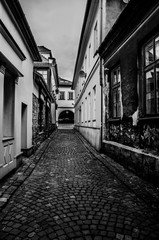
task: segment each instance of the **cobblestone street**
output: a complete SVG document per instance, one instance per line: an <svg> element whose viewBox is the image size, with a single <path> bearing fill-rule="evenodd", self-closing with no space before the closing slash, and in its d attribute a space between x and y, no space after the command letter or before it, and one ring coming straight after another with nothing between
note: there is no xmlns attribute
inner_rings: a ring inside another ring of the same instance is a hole
<svg viewBox="0 0 159 240"><path fill-rule="evenodd" d="M0 239L6 240L37 239L43 240L48 239L69 240L73 239L80 240L105 240L117 239L126 240L144 239L148 240L159 239L159 215L157 206L153 207L144 200L144 193L138 190L139 194L124 181L124 173L122 174L123 180L121 180L118 174L113 173L109 167L97 158L95 150L90 150L86 142L82 141L78 134L71 130L57 130L42 146L39 152L26 161L20 169L10 179L0 186L0 201L1 205L0 222ZM98 154L101 158L103 154Z"/></svg>

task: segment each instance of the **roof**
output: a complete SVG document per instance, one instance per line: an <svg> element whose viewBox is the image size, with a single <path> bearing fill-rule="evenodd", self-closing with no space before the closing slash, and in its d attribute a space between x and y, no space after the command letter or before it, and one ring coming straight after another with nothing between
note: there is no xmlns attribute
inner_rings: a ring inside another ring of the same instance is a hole
<svg viewBox="0 0 159 240"><path fill-rule="evenodd" d="M59 77L59 88L60 86L64 86L71 87L72 86L72 82L70 81Z"/></svg>
<svg viewBox="0 0 159 240"><path fill-rule="evenodd" d="M12 0L1 0L2 3L8 12L13 21L17 28L28 50L31 56L33 61L41 61L41 57L38 50L36 43L30 28L24 13L20 4L18 0L10 1Z"/></svg>
<svg viewBox="0 0 159 240"><path fill-rule="evenodd" d="M44 46L38 46L38 48L39 52L46 53L50 53L51 55L51 50L47 48Z"/></svg>

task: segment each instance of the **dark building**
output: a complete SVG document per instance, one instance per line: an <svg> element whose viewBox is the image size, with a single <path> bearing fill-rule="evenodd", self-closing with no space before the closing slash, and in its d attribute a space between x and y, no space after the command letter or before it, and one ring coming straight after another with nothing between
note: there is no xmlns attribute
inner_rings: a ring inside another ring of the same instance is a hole
<svg viewBox="0 0 159 240"><path fill-rule="evenodd" d="M142 176L154 182L159 179L159 160L158 156L159 152L159 1L155 0L149 1L139 0L131 0L127 5L100 46L98 51L104 63L104 81L103 85L104 101L105 131L104 150L125 166Z"/></svg>

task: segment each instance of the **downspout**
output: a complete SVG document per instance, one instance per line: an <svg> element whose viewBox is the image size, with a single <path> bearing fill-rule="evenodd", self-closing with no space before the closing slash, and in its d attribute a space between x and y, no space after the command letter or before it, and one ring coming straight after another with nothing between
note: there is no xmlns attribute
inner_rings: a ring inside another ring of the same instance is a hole
<svg viewBox="0 0 159 240"><path fill-rule="evenodd" d="M102 152L103 138L103 81L102 66L102 59L100 55L100 71L99 69L100 73L99 71L100 78L101 94L101 140L100 138L101 142L101 149L100 149ZM103 26L102 28L103 20L103 0L100 0L100 46L102 42L102 34Z"/></svg>

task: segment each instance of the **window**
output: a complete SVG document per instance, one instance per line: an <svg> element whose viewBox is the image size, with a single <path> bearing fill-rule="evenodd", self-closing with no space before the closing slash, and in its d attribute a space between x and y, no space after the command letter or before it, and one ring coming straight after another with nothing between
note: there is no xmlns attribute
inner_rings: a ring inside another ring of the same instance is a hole
<svg viewBox="0 0 159 240"><path fill-rule="evenodd" d="M14 133L13 129L14 123L14 100L15 84L13 78L12 80L12 76L9 76L4 78L4 100L3 117L3 137L13 137L13 133Z"/></svg>
<svg viewBox="0 0 159 240"><path fill-rule="evenodd" d="M83 115L84 112L84 106L82 101L81 114L81 120L82 124L83 122L84 113Z"/></svg>
<svg viewBox="0 0 159 240"><path fill-rule="evenodd" d="M88 120L92 119L91 118L91 93L89 91L88 98Z"/></svg>
<svg viewBox="0 0 159 240"><path fill-rule="evenodd" d="M114 69L113 70L111 73L111 82L112 86L111 90L112 102L112 116L113 118L117 118L121 117L121 89L120 84L121 80L120 67L118 67Z"/></svg>
<svg viewBox="0 0 159 240"><path fill-rule="evenodd" d="M79 116L78 121L79 125L81 122L81 105L79 108L79 113L78 118Z"/></svg>
<svg viewBox="0 0 159 240"><path fill-rule="evenodd" d="M94 51L95 53L98 47L98 22L96 22L94 29Z"/></svg>
<svg viewBox="0 0 159 240"><path fill-rule="evenodd" d="M91 56L91 43L89 46L88 59L88 64L90 68Z"/></svg>
<svg viewBox="0 0 159 240"><path fill-rule="evenodd" d="M44 115L43 111L44 107L44 103L41 98L39 101L39 117L38 121L39 125L39 130L42 131L43 130L44 122Z"/></svg>
<svg viewBox="0 0 159 240"><path fill-rule="evenodd" d="M85 122L87 122L87 96L85 99Z"/></svg>
<svg viewBox="0 0 159 240"><path fill-rule="evenodd" d="M59 96L59 100L65 100L65 92L64 91L60 91Z"/></svg>
<svg viewBox="0 0 159 240"><path fill-rule="evenodd" d="M39 70L36 72L39 72L43 77L47 85L47 70Z"/></svg>
<svg viewBox="0 0 159 240"><path fill-rule="evenodd" d="M87 55L85 55L85 63L84 61L85 65L85 73L87 73Z"/></svg>
<svg viewBox="0 0 159 240"><path fill-rule="evenodd" d="M97 119L96 118L96 86L94 86L93 91L93 120Z"/></svg>
<svg viewBox="0 0 159 240"><path fill-rule="evenodd" d="M143 65L144 72L144 94L145 110L146 114L155 114L159 113L159 36L155 37L144 46L144 62L143 60L144 66Z"/></svg>
<svg viewBox="0 0 159 240"><path fill-rule="evenodd" d="M73 92L68 92L68 100L73 100Z"/></svg>

